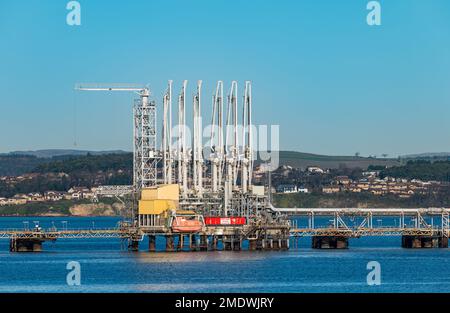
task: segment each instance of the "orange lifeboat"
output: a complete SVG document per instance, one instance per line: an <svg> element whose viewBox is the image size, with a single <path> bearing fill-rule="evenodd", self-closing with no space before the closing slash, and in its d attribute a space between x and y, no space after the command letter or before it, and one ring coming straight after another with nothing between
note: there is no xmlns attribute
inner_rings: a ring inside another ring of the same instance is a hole
<svg viewBox="0 0 450 313"><path fill-rule="evenodd" d="M174 216L172 220L172 226L171 224L172 230L173 232L188 233L193 233L201 231L201 230L203 226L203 220L202 216L198 215L183 215L181 216Z"/></svg>

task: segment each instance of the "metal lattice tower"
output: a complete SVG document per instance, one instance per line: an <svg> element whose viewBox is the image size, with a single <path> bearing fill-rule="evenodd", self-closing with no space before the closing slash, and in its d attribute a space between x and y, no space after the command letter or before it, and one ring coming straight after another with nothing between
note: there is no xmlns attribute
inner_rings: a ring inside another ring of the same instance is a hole
<svg viewBox="0 0 450 313"><path fill-rule="evenodd" d="M157 164L159 157L156 148L156 103L149 100L150 95L150 91L148 87L144 87L126 84L115 84L111 85L99 84L85 84L74 87L78 90L97 91L130 91L137 92L141 97L135 101L133 112L134 120L133 153L133 187L136 192L145 187L153 186L157 184Z"/></svg>
<svg viewBox="0 0 450 313"><path fill-rule="evenodd" d="M157 168L158 156L156 148L156 103L153 101L149 101L149 90L146 88L141 91L140 98L135 104L134 109L134 166L133 181L136 191L146 187L157 185Z"/></svg>

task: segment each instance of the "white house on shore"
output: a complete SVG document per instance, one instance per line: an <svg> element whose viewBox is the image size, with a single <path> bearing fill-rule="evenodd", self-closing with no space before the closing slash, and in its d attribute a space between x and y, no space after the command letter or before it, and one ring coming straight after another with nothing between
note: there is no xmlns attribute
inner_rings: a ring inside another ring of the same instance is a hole
<svg viewBox="0 0 450 313"><path fill-rule="evenodd" d="M86 187L73 187L68 190L68 198L75 200L84 199L90 199L94 198L95 195L93 191Z"/></svg>

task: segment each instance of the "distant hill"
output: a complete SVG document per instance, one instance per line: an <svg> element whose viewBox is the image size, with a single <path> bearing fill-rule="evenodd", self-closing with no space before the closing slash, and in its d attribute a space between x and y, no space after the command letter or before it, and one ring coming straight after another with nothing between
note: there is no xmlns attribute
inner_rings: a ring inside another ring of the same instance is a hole
<svg viewBox="0 0 450 313"><path fill-rule="evenodd" d="M82 186L89 187L101 185L130 185L132 181L133 158L131 153L121 153L117 154L112 154L77 156L57 156L50 158L39 158L32 156L13 155L0 157L0 169L11 171L13 169L17 172L22 171L31 172L36 174L26 179L19 179L14 182L0 180L0 197L10 197L18 193L43 192L50 190L61 191L67 191L70 187L77 186ZM9 161L9 167L1 167L1 160L5 161ZM23 164L19 168L18 164ZM65 175L60 175L60 173L65 173ZM34 164L34 168L30 167ZM24 162L27 167L24 167Z"/></svg>
<svg viewBox="0 0 450 313"><path fill-rule="evenodd" d="M402 164L397 159L385 158L362 157L352 156L336 156L322 155L291 151L280 151L279 155L280 159L280 165L287 165L298 168L304 169L309 166L317 166L323 168L337 168L341 167L366 169L370 165L379 165L389 167ZM257 163L262 162L259 159Z"/></svg>
<svg viewBox="0 0 450 313"><path fill-rule="evenodd" d="M381 171L380 176L383 177L389 176L394 177L410 179L419 179L427 181L430 180L439 181L443 181L450 182L450 161L432 160L434 161L423 160L417 159L415 160L409 160L405 165L401 166L396 166L384 169Z"/></svg>
<svg viewBox="0 0 450 313"><path fill-rule="evenodd" d="M46 169L45 164L52 163L52 167L55 161L58 161L58 167L64 168L66 165L70 167L74 162L74 160L67 161L65 165L63 160L79 157L81 158L88 155L96 156L111 155L132 154L122 150L102 151L75 150L65 149L44 149L46 150L26 151L16 151L8 153L0 154L0 176L11 175L20 175L35 170L41 165L39 171ZM279 164L304 169L309 166L318 166L322 168L337 168L341 167L366 169L370 165L379 165L388 167L402 165L397 159L345 156L332 156L290 151L280 151L280 157ZM89 162L95 162L98 167L98 159L82 159L83 165L89 167ZM259 159L256 164L261 163Z"/></svg>
<svg viewBox="0 0 450 313"><path fill-rule="evenodd" d="M111 155L121 155L132 154L121 150L107 151L98 151L76 150L54 149L49 149L47 150L25 151L17 151L0 154L0 176L16 176L35 171L40 166L49 163L53 163L57 161L63 162L65 160L74 158L81 158L90 155L94 156ZM68 160L67 163L72 162Z"/></svg>
<svg viewBox="0 0 450 313"><path fill-rule="evenodd" d="M37 156L29 155L14 155L5 154L0 156L0 176L17 176L31 171L41 164L48 162L48 159L40 158L35 157Z"/></svg>
<svg viewBox="0 0 450 313"><path fill-rule="evenodd" d="M38 165L33 171L41 174L48 173L58 173L63 172L67 174L87 173L91 174L95 174L98 172L104 172L121 170L127 172L130 176L133 166L133 157L132 153L117 153L115 154L86 155L78 156L74 156L62 158L54 157L48 162Z"/></svg>
<svg viewBox="0 0 450 313"><path fill-rule="evenodd" d="M4 154L0 154L1 155L27 155L34 156L40 158L50 158L60 156L68 156L66 155L75 156L84 156L88 154L94 155L115 154L128 153L122 150L98 151L81 150L69 149L42 149L44 150L24 151L15 151Z"/></svg>

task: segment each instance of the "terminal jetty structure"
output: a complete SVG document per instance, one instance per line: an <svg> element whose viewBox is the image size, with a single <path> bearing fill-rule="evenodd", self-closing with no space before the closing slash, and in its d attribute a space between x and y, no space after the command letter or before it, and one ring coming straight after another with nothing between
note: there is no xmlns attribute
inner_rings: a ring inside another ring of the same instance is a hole
<svg viewBox="0 0 450 313"><path fill-rule="evenodd" d="M133 107L133 184L129 186L100 186L96 191L98 195L116 196L124 201L132 213L114 228L73 230L52 228L42 230L38 225L31 229L0 229L0 238L10 239L10 252L41 252L43 242L66 238L120 238L130 251L143 250L140 246L144 238L148 236L148 251L157 252L157 237L165 240L165 251L253 250L287 250L293 245L297 248L299 237L312 236L312 249L336 249L349 248L349 239L364 236L401 236L401 245L405 248L447 248L449 232L449 209L442 208L430 209L363 209L359 208L307 209L275 208L270 201L270 178L267 186L252 184L253 169L256 156L254 126L252 122L252 88L250 80L245 82L242 97L238 97L238 83L232 80L227 96L224 96L224 82L218 81L211 99L211 121L208 144L203 144L202 107L202 81L199 80L192 98L192 133L186 123L187 91L187 81L183 81L180 92L176 98L178 117L177 127L172 127L173 81L168 81L167 91L163 94L161 136L157 136L157 105L148 86L83 84L75 86L80 91L134 92L138 94ZM396 220L394 225L373 225L374 217L384 217ZM305 225L298 226L298 219L308 221ZM269 172L274 165L268 161L266 165ZM321 224L324 219L333 223Z"/></svg>

